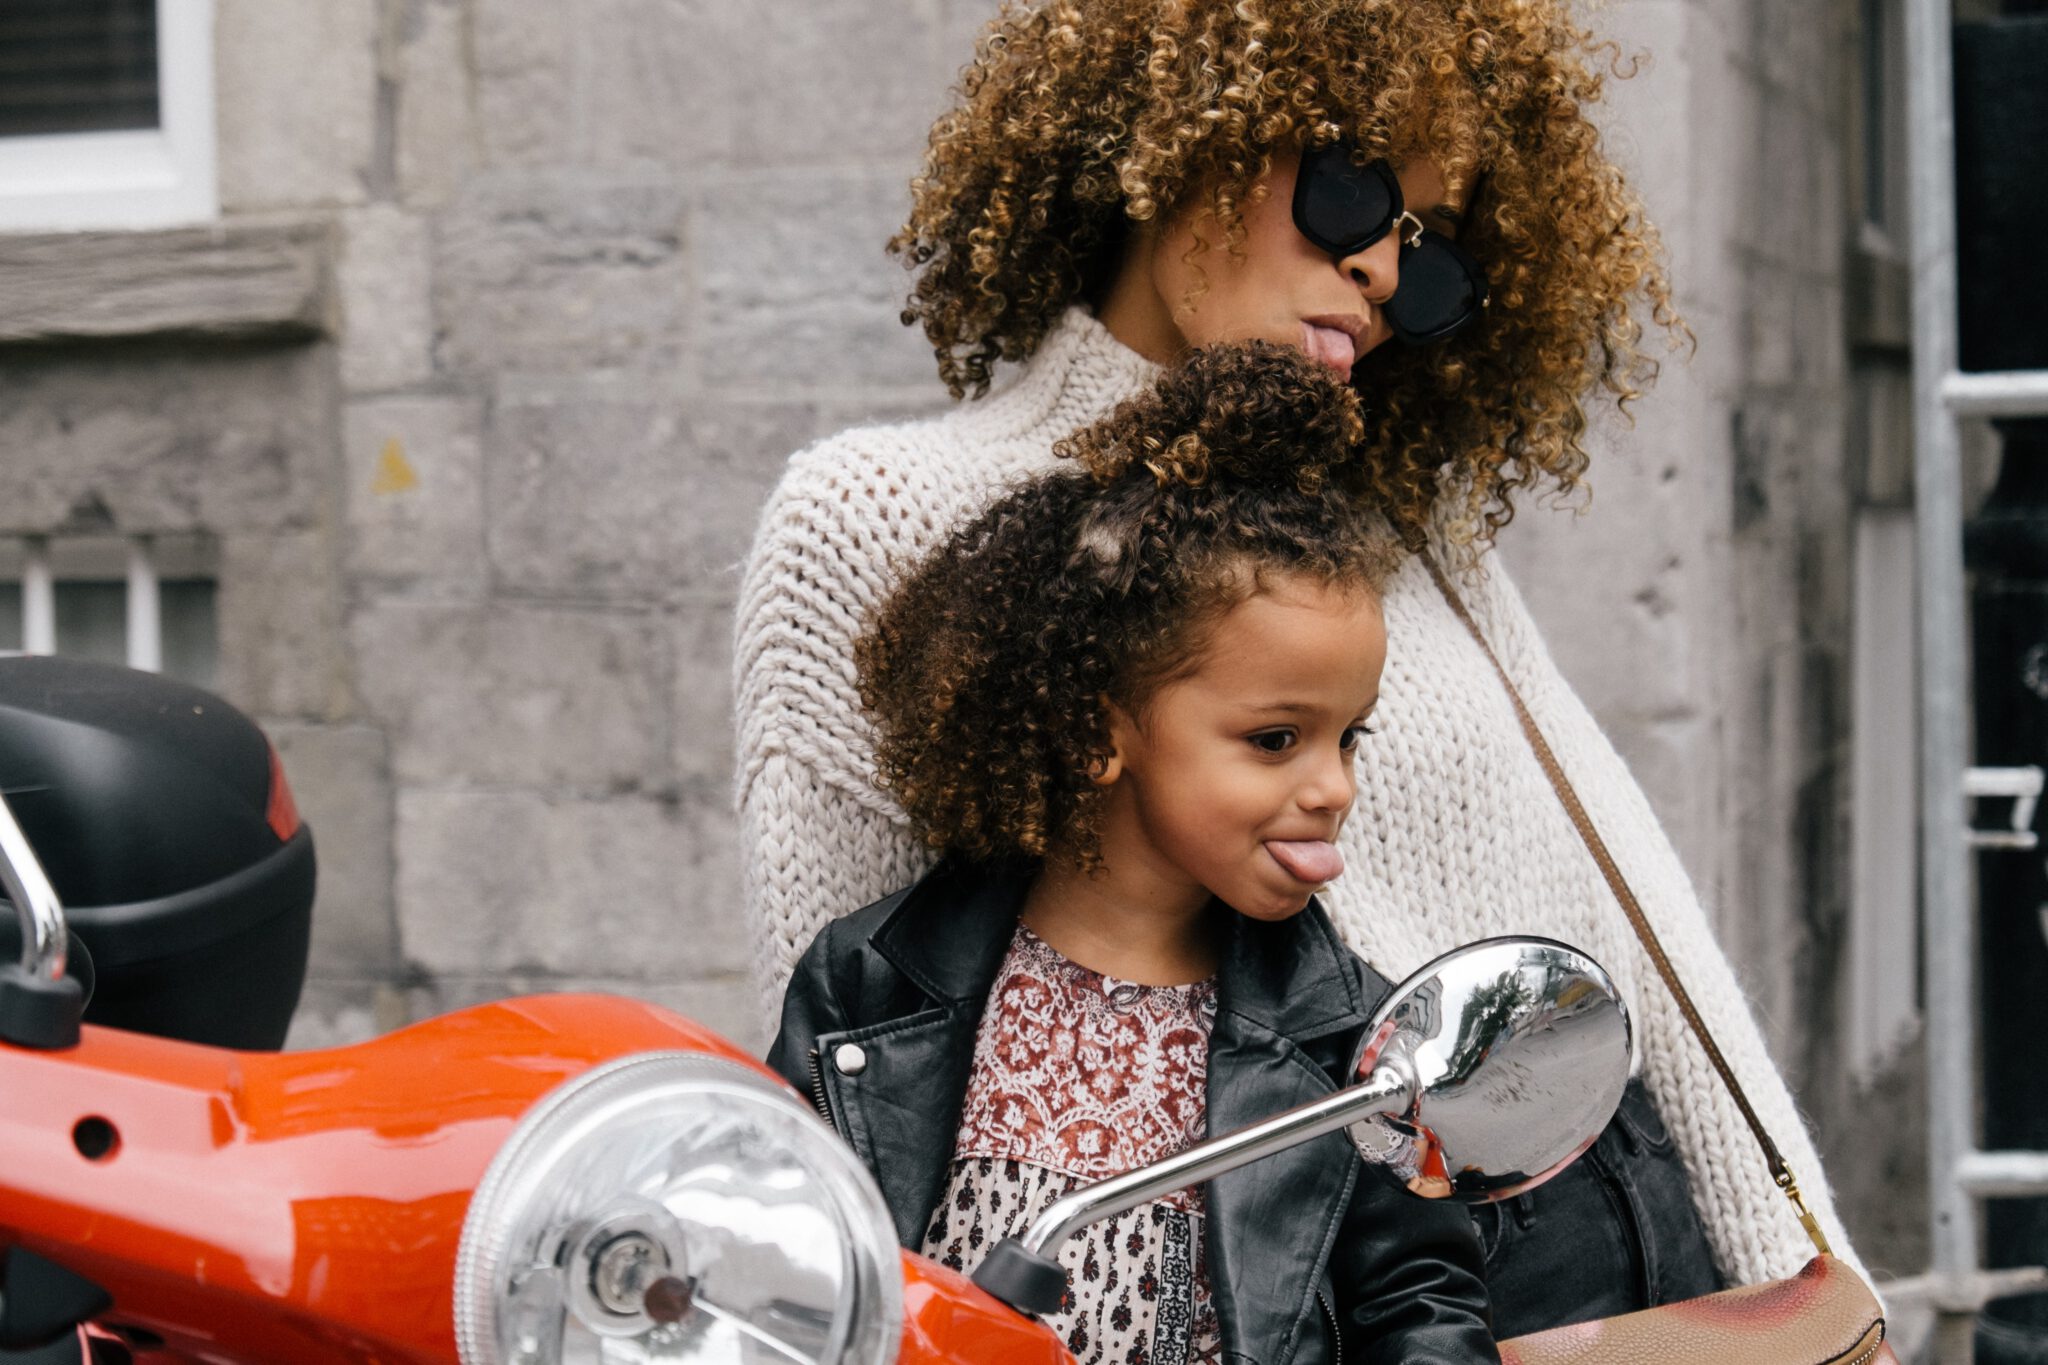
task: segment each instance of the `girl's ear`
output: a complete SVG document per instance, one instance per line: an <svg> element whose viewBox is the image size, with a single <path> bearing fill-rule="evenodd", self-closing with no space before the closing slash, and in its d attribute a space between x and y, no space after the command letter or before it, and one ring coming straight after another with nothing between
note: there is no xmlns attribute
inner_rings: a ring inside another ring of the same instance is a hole
<svg viewBox="0 0 2048 1365"><path fill-rule="evenodd" d="M1104 788L1113 785L1121 775L1124 757L1128 751L1134 727L1125 711L1106 696L1100 698L1108 723L1109 751L1097 755L1090 773L1091 781Z"/></svg>

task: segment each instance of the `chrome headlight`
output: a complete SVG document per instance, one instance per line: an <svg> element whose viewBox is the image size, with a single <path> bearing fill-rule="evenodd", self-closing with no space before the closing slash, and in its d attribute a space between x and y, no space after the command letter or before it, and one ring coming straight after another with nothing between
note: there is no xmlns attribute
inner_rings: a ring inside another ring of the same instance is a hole
<svg viewBox="0 0 2048 1365"><path fill-rule="evenodd" d="M727 1060L696 1053L663 1052L625 1057L565 1082L528 1112L495 1158L472 1201L462 1232L454 1289L457 1341L464 1365L717 1361L764 1365L892 1365L901 1335L901 1275L893 1224L872 1177L856 1157L799 1099L761 1075Z"/></svg>

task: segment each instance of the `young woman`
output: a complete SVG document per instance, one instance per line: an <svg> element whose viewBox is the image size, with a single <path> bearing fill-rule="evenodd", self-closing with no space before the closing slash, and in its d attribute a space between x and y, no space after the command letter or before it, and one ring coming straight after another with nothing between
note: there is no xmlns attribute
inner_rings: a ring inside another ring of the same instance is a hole
<svg viewBox="0 0 2048 1365"><path fill-rule="evenodd" d="M1073 462L1019 487L949 536L892 594L857 650L862 697L879 734L879 768L919 838L944 860L915 885L825 927L792 978L771 1063L809 1094L875 1171L905 1242L965 1273L1072 1189L1172 1155L1193 1142L1328 1094L1345 1082L1388 981L1343 948L1313 895L1344 872L1335 839L1350 812L1387 646L1376 593L1395 547L1345 485L1356 476L1357 400L1339 381L1293 350L1257 345L1208 349L1059 448ZM1414 1197L1340 1141L1323 1140L1121 1213L1067 1240L1068 1303L1049 1318L1081 1365L1142 1361L1473 1362L1494 1360L1478 1238L1462 1209Z"/></svg>
<svg viewBox="0 0 2048 1365"><path fill-rule="evenodd" d="M1557 0L1040 0L1005 8L962 77L960 104L936 123L909 222L893 245L918 271L905 316L922 324L959 407L932 421L846 432L797 455L765 511L738 606L738 785L748 908L769 1001L824 921L915 879L930 858L873 778L872 739L855 691L852 644L905 567L1021 477L1047 468L1054 443L1141 389L1190 345L1270 339L1347 373L1362 395L1367 438L1359 491L1404 537L1429 543L1528 703L1840 1251L1847 1245L1812 1148L1676 855L1635 781L1556 669L1488 545L1524 489L1573 489L1583 475L1586 395L1632 396L1656 368L1638 349L1643 318L1675 328L1652 234L1583 111L1600 93L1591 42ZM1613 1127L1563 1179L1477 1218L1502 1337L1793 1272L1811 1251L1747 1132L1545 779L1491 668L1423 567L1411 561L1387 585L1383 607L1391 640L1381 737L1360 758L1359 811L1343 841L1355 869L1331 889L1327 911L1349 944L1396 977L1450 946L1490 934L1535 931L1582 946L1614 971L1638 1018L1638 1076Z"/></svg>

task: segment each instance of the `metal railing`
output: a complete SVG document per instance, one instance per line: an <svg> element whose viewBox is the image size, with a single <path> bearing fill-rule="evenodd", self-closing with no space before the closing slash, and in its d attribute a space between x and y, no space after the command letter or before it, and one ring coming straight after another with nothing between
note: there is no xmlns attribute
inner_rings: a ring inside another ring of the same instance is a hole
<svg viewBox="0 0 2048 1365"><path fill-rule="evenodd" d="M1980 1263L1980 1198L2048 1194L2048 1153L1983 1152L1977 1149L1975 938L1970 859L1978 846L2023 847L2004 830L1989 840L1968 826L1966 803L1974 794L2039 795L2039 769L1970 769L1967 616L1961 506L1961 422L1966 418L2048 416L2048 372L1964 373L1958 369L1958 262L1955 205L1952 15L1951 0L1906 0L1912 297L1919 690L1921 713L1921 907L1925 953L1932 1265L1919 1289L1936 1311L1936 1348L1941 1365L1971 1365L1977 1313L1989 1299L2048 1285L2040 1271L1985 1272Z"/></svg>

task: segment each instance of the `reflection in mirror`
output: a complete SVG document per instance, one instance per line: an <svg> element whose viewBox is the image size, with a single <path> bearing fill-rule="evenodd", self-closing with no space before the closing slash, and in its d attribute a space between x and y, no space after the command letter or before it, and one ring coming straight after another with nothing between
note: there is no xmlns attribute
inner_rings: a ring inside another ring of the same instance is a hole
<svg viewBox="0 0 2048 1365"><path fill-rule="evenodd" d="M1404 1109L1349 1125L1351 1139L1365 1160L1383 1166L1419 1195L1478 1203L1508 1198L1548 1179L1589 1147L1612 1117L1626 1083L1631 1052L1628 1012L1603 968L1570 946L1538 937L1489 940L1458 949L1428 964L1392 992L1375 1015L1352 1075L1361 1082L1382 1071L1400 1079L1410 1099Z"/></svg>

